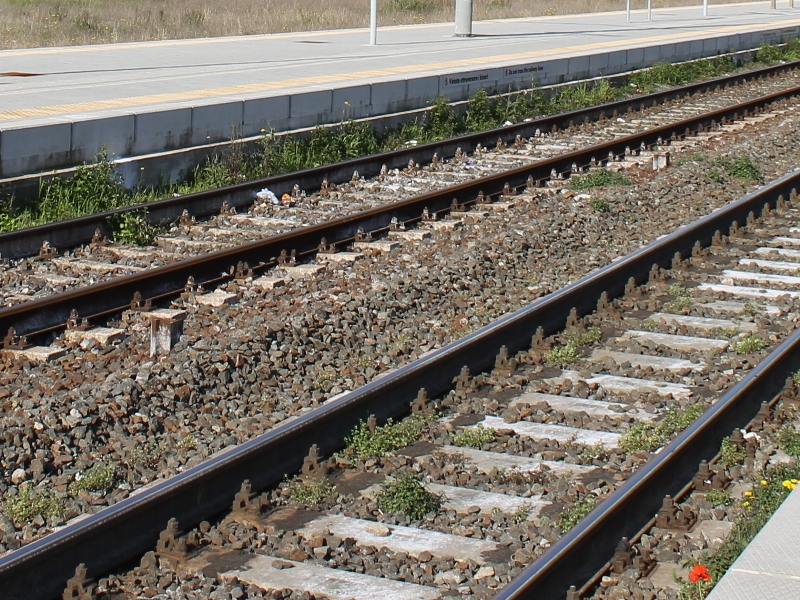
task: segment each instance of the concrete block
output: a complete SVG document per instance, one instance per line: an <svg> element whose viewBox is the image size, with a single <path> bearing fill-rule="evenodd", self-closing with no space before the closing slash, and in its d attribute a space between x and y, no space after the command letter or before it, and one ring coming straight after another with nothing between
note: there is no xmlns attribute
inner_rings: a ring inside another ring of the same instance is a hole
<svg viewBox="0 0 800 600"><path fill-rule="evenodd" d="M603 75L607 72L609 64L609 53L602 53L589 56L589 70L592 76Z"/></svg>
<svg viewBox="0 0 800 600"><path fill-rule="evenodd" d="M130 115L112 117L73 122L71 143L72 149L72 159L75 163L90 162L105 148L109 156L122 157L131 155L134 149L135 127L135 117Z"/></svg>
<svg viewBox="0 0 800 600"><path fill-rule="evenodd" d="M66 122L42 126L16 129L7 129L0 132L0 177L11 177L53 168L58 168L70 162L72 123Z"/></svg>
<svg viewBox="0 0 800 600"><path fill-rule="evenodd" d="M290 107L290 96L284 95L273 97L261 98L244 101L243 114L242 135L245 137L259 135L262 129L268 132L272 129L279 131L285 130L289 127Z"/></svg>
<svg viewBox="0 0 800 600"><path fill-rule="evenodd" d="M459 101L468 99L469 95L469 85L460 85L450 84L446 87L440 87L439 94L444 96L451 101Z"/></svg>
<svg viewBox="0 0 800 600"><path fill-rule="evenodd" d="M718 53L718 38L707 38L702 40L703 46L703 56L710 57Z"/></svg>
<svg viewBox="0 0 800 600"><path fill-rule="evenodd" d="M289 127L293 128L313 127L317 125L330 122L331 118L332 96L332 90L321 90L295 94L291 95Z"/></svg>
<svg viewBox="0 0 800 600"><path fill-rule="evenodd" d="M404 80L396 81L376 83L371 85L371 94L370 103L372 108L373 114L380 114L390 112L397 112L408 108L406 97L406 90L407 82Z"/></svg>
<svg viewBox="0 0 800 600"><path fill-rule="evenodd" d="M690 60L694 57L691 54L691 43L687 41L685 42L679 42L675 44L675 60L678 61Z"/></svg>
<svg viewBox="0 0 800 600"><path fill-rule="evenodd" d="M406 98L409 103L419 106L421 106L435 99L439 92L439 77L435 76L424 77L409 79L406 82Z"/></svg>
<svg viewBox="0 0 800 600"><path fill-rule="evenodd" d="M644 48L634 48L626 51L626 66L628 70L644 68L645 54Z"/></svg>
<svg viewBox="0 0 800 600"><path fill-rule="evenodd" d="M208 105L196 106L192 108L192 145L199 145L223 141L228 141L241 135L244 105L242 100Z"/></svg>
<svg viewBox="0 0 800 600"><path fill-rule="evenodd" d="M590 57L588 56L569 57L568 71L569 79L573 79L586 76L588 75L590 67Z"/></svg>
<svg viewBox="0 0 800 600"><path fill-rule="evenodd" d="M736 41L732 38L735 36L722 36L717 39L717 53L726 53L733 49L733 43Z"/></svg>
<svg viewBox="0 0 800 600"><path fill-rule="evenodd" d="M136 131L134 145L134 154L145 154L170 150L190 145L191 139L192 109L188 108L142 113L135 115L136 123Z"/></svg>
<svg viewBox="0 0 800 600"><path fill-rule="evenodd" d="M659 59L662 61L671 61L675 58L676 54L676 44L666 44L659 47Z"/></svg>
<svg viewBox="0 0 800 600"><path fill-rule="evenodd" d="M338 117L341 120L356 119L366 117L371 114L371 85L360 85L342 88L334 89L332 93L332 116L335 121Z"/></svg>
<svg viewBox="0 0 800 600"><path fill-rule="evenodd" d="M627 56L628 52L624 50L608 53L608 60L607 73L618 73L629 69L627 61Z"/></svg>
<svg viewBox="0 0 800 600"><path fill-rule="evenodd" d="M649 67L659 62L660 56L660 46L649 46L644 48L644 67Z"/></svg>
<svg viewBox="0 0 800 600"><path fill-rule="evenodd" d="M508 86L500 83L502 82L495 80L468 85L467 90L468 97L472 97L477 91L483 89L490 95L509 91L508 90Z"/></svg>
<svg viewBox="0 0 800 600"><path fill-rule="evenodd" d="M693 40L689 42L689 54L691 58L696 59L705 57L703 40Z"/></svg>
<svg viewBox="0 0 800 600"><path fill-rule="evenodd" d="M539 81L540 77L544 74L549 63L531 63L527 64L517 65L507 67L502 70L502 82L527 87ZM568 60L564 59L565 71Z"/></svg>

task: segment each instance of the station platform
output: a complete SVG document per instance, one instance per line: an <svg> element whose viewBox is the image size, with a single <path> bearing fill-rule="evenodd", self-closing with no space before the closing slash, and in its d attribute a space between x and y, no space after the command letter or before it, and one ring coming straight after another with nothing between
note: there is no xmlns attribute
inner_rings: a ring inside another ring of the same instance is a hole
<svg viewBox="0 0 800 600"><path fill-rule="evenodd" d="M707 597L707 600L797 600L800 596L800 489L795 489L791 493Z"/></svg>
<svg viewBox="0 0 800 600"><path fill-rule="evenodd" d="M647 67L661 61L678 61L755 48L765 42L778 43L800 35L800 8L792 9L782 0L774 11L768 2L712 5L704 18L701 6L653 10L650 22L645 11L633 11L630 24L621 12L474 22L473 37L455 37L453 22L378 28L378 44L370 47L368 29L328 31L55 48L0 50L0 179L89 161L104 145L113 156L138 156L231 139L232 130L242 137L258 135L262 129L283 131L425 107L440 93L455 101L466 99L478 89L501 92L537 84L548 85Z"/></svg>

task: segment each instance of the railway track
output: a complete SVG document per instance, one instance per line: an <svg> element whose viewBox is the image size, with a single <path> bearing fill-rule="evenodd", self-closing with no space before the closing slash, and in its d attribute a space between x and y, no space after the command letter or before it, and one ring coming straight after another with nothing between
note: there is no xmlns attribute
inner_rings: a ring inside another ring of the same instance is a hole
<svg viewBox="0 0 800 600"><path fill-rule="evenodd" d="M661 92L521 124L344 163L206 192L0 235L0 256L13 260L30 255L52 259L44 263L24 262L19 276L6 281L6 287L17 286L17 292L7 292L5 306L62 290L86 281L90 283L178 260L186 255L215 250L317 222L440 187L561 153L604 139L611 139L675 120L778 89L795 80L793 63ZM160 250L110 246L101 242L111 231L109 223L123 213L146 210L153 223L179 223L185 226L159 239ZM299 205L293 210L282 210L253 198L263 187L292 197L287 202ZM461 147L472 155L466 160L445 165L445 159L461 154ZM232 211L249 206L255 219L246 219L242 214L230 219ZM193 221L215 215L222 210L222 217L204 225ZM486 147L494 147L499 139L510 149L485 152ZM399 173L410 165L427 164L424 170L413 168L411 173ZM561 131L577 123L583 123L582 132ZM304 190L320 190L324 190L308 200ZM361 181L365 177L379 177L373 182ZM58 257L58 249L67 250L66 256ZM69 249L87 245L74 254ZM340 191L327 191L340 183ZM610 124L604 119L615 115ZM701 93L704 98L689 97Z"/></svg>
<svg viewBox="0 0 800 600"><path fill-rule="evenodd" d="M404 173L387 174L370 184L363 184L357 179L352 180L345 198L372 207L313 225L316 207L302 208L300 220L273 219L225 213L209 224L197 226L187 217L184 221L185 234L166 236L160 242L168 251L156 254L156 263L169 263L145 270L144 251L108 246L98 238L82 256L59 258L49 246L40 253L45 265L37 270L26 260L21 271L6 278L29 294L34 280L45 283L45 296L0 310L0 331L6 331L6 349L23 348L27 338L50 336L78 323L100 322L130 307L146 307L150 301L162 302L196 290L196 286L213 287L252 277L271 268L291 266L319 253L331 260L346 259L347 255L335 253L336 246L353 244L356 249L376 249L372 236L406 237L405 228L430 219L485 206L528 188L628 156L642 162L657 160L649 149L765 109L769 106L792 99L800 89L795 87L628 135L617 123L605 135L616 139L580 148L586 137L580 134L566 145L529 143L530 148L518 137L515 149L505 153L498 151L482 156L483 164L461 166L462 159L424 171L410 164ZM87 271L100 278L112 276L116 269L133 269L138 272L91 285L47 295L52 289L63 289L78 281L65 272ZM231 296L195 294L197 301L213 306L226 302ZM219 249L237 231L248 241L237 246ZM179 260L175 250L207 252L199 257ZM264 227L290 230L260 238ZM672 108L663 115L650 115L655 122L675 117ZM537 149L553 156L530 162ZM434 189L406 198L407 193L423 190L426 184ZM380 189L389 190L390 202L376 192ZM275 278L258 280L270 288ZM290 229L296 222L309 226ZM703 101L699 107L706 108L709 102ZM332 204L342 204L341 196ZM100 260L86 260L93 255Z"/></svg>
<svg viewBox="0 0 800 600"><path fill-rule="evenodd" d="M475 242L469 241L473 236L472 234L466 235L466 236L460 233L456 235L455 233L448 233L450 227L458 226L458 221L461 220L467 227L467 229L475 228L476 224L480 228L479 224L480 220L486 218L487 222L492 220L492 217L489 215L496 214L496 210L501 210L508 211L511 215L515 214L515 210L514 205L519 203L521 201L525 201L526 194L522 193L518 195L513 195L513 192L510 190L502 190L501 183L500 185L499 177L496 177L497 181L492 185L495 185L498 189L499 194L495 192L495 196L498 196L500 194L504 194L505 197L500 200L503 200L499 202L495 202L491 205L484 204L480 205L476 202L477 198L477 192L473 191L473 195L465 194L462 203L467 205L471 204L475 205L472 210L461 216L457 215L452 215L450 218L429 223L419 223L419 217L416 219L410 219L406 220L407 227L405 231L401 230L391 232L390 235L396 236L400 239L405 239L404 243L412 242L414 245L423 244L426 242L422 241L413 241L413 239L416 235L422 237L425 233L424 229L429 228L431 230L427 233L431 233L440 238L442 235L449 236L453 236L458 237L463 239L465 243L472 245ZM438 433L434 432L428 434L432 435L434 434L438 436L446 441L447 436L456 435L466 426L462 423L461 425L457 420L452 432L448 432L448 427L452 427L449 425L437 425L438 429L437 428ZM559 421L558 425L566 424L571 427L577 425L582 428L586 420L581 416L577 421L574 413L570 416L565 413L562 416L563 420ZM153 416L149 411L144 411L143 415L138 413L132 416L133 423L137 423L141 428L141 422L147 423L147 420ZM543 447L544 448L543 452L554 453L547 456L556 457L565 450L558 445L562 442L557 443L554 448L551 448L547 445L551 442L547 442ZM646 370L642 373L638 373L636 372L639 367L630 367L634 370L625 374L619 376L623 377L630 375L636 379L646 379L650 373ZM10 410L9 406L15 409L15 418L18 419L20 424L24 423L23 418L25 417L21 417L20 409L17 404L16 406L17 400L13 400L12 404L6 406L6 410ZM73 409L77 412L77 416L71 415L70 419L78 419L80 422L80 418L85 416L83 407L77 404L77 408ZM183 513L173 512L171 516L179 516L182 526L185 526L185 522L186 523L192 524L192 517L188 517L188 520L183 517ZM502 410L499 414L489 415L490 417L503 418L510 418L512 421L520 415L515 416L508 414L503 414L506 412ZM558 390L548 388L547 390L538 392L532 391L530 393L548 394L551 396L555 396L555 394ZM520 438L520 436L512 431L512 435L504 429L509 429L504 427L502 436L500 436L501 438L504 436L511 438ZM239 359L234 357L229 357L220 359L224 362L228 362L229 360L233 360L234 369L238 367ZM689 362L703 362L703 356L690 356L684 360L689 360ZM513 453L515 452L519 452L519 440L512 440L512 447L510 451ZM15 431L22 432L22 428L14 427L10 427L7 434L14 435L19 435L19 433L15 433ZM636 160L639 159L639 161L642 157L632 157L624 163L628 166L635 165ZM337 267L332 269L332 272L339 274L340 273L346 273L348 269L346 268ZM368 248L376 249L380 247L380 243L371 242L371 246L369 242L365 242ZM438 485L445 485L443 486L458 484L458 481L446 481L442 480ZM562 165L565 171L568 170L572 170L571 162L567 162L565 159ZM550 174L544 167L541 171L542 175L541 179L543 180L547 179ZM625 153L625 146L619 145L616 151L617 154L621 155ZM513 489L509 489L508 491L511 495L516 494L522 493L521 489L515 488ZM704 127L710 125L711 121L707 119L704 123L701 119L698 128L702 126ZM75 331L78 331L77 335L81 336L85 335L85 330L79 326ZM87 351L87 358L83 359L84 360L96 361L98 363L100 362L99 358L92 358ZM319 402L329 397L324 394L320 395L316 393L314 395L315 398L319 397ZM128 530L132 532L132 535L137 531L139 524L132 524L130 530ZM536 416L532 417L530 415L521 416L522 420L536 420ZM313 242L309 242L309 247L313 250L318 250L318 241L315 245ZM621 407L618 406L614 407L613 404L605 407L613 412ZM569 340L561 340L556 343L561 346L569 344ZM196 298L201 293L197 290L194 290L194 299L189 299L191 304ZM74 568L74 564L67 567L65 565L63 572L65 573L70 570ZM76 526L74 525L70 525L63 531L73 531ZM587 323L583 325L583 329L591 329L592 325L591 323ZM27 411L33 408L32 406L28 406L23 403L22 408ZM102 568L97 566L90 566L91 572L95 572L96 570ZM536 286L538 291L533 292L535 296L541 293L542 288ZM245 294L245 298L249 301L255 301L255 297L250 297ZM618 348L613 348L609 351L614 352L626 351ZM497 384L503 387L509 387L508 382L504 383L501 382ZM378 418L382 419L387 417L388 413L384 414L378 414ZM777 114L781 114L781 111L785 110L785 106L784 108L777 107ZM284 270L289 270L293 267L290 265L283 265ZM648 322L647 328L659 326L658 324L649 324ZM45 427L49 427L50 425L46 419L41 419L44 421ZM254 484L259 487L264 486L264 481ZM58 561L58 559L54 555L50 555L48 560L52 559ZM665 323L667 324L662 324L669 329L674 324ZM665 350L661 348L657 348L655 352L661 353ZM345 385L344 389L352 389L352 384L350 384L346 386ZM527 178L523 179L520 174L520 181L524 181L527 185ZM9 403L9 396L5 396L4 402ZM249 282L245 278L245 287L249 287ZM433 388L429 388L426 386L419 386L428 388L431 393L434 393ZM449 201L443 210L446 211L450 204ZM633 348L633 350L641 352L642 348ZM415 220L420 226L414 229ZM469 414L476 414L474 407ZM540 384L550 386L553 382L546 382L546 384ZM507 577L506 581L509 577L506 576L510 575L507 573L504 575L499 576L501 577ZM575 454L575 447L570 446L570 450L572 450ZM33 423L28 423L24 425L26 427L29 425L37 425ZM561 187L557 185L552 189L557 190ZM345 253L338 253L343 259ZM737 335L746 335L741 332L737 332L736 336ZM441 230L437 234L437 228L444 228ZM304 253L300 253L301 261L302 263L303 254ZM572 459L572 464L576 464L574 457ZM80 317L88 313L78 314L79 318ZM581 459L578 459L577 463L586 459L585 458ZM600 393L601 397L606 392L601 391ZM458 416L454 413L451 417L455 418ZM187 290L184 287L183 292L187 294ZM390 363L383 362L384 366L388 365ZM315 266L310 270L315 270L318 268ZM5 558L11 559L12 555L10 555ZM226 283L225 277L223 279L222 283ZM431 348L435 348L437 346L432 344ZM423 349L427 349L429 347L424 345ZM152 431L153 421L152 421L150 427ZM10 470L6 475L7 478L10 474ZM258 269L256 269L256 273L253 274L258 275ZM366 418L366 414L362 414L362 417ZM114 556L114 552L113 552L108 556ZM263 267L267 267L268 265L264 263ZM733 328L729 326L728 330L732 330ZM599 498L604 495L601 494L597 496ZM116 554L117 558L121 556L120 554ZM212 532L212 537L217 535ZM649 163L650 157L646 157ZM354 228L352 224L348 225L352 228ZM580 351L584 351L588 351L588 349L584 349ZM79 364L83 364L79 361L75 362ZM210 467L214 466L210 463L208 463ZM291 469L283 472L291 472ZM217 509L217 510L221 509L221 504ZM472 223L472 225L467 226L468 223ZM593 444L590 446L597 446L597 444ZM551 540L547 542L548 544L554 540ZM10 562L13 562L17 559L15 558ZM130 555L126 555L127 558L130 558ZM521 567L522 563L516 566ZM466 329L467 331L471 328L467 327ZM450 407L451 412L454 407ZM307 446L303 451L307 451ZM488 572L488 570L483 572L484 574ZM371 230L368 226L367 231ZM305 417L301 417L301 420L306 418ZM580 370L579 370L578 374L581 375ZM235 484L237 486L241 481ZM127 500L123 500L123 502L128 502ZM419 355L420 351L415 354ZM790 236L791 232L787 232ZM329 238L334 240L337 238ZM679 293L678 297L682 297ZM624 343L632 343L628 341ZM41 426L41 422L37 424ZM407 467L410 465L406 464L405 466ZM529 557L533 559L533 555ZM477 571L473 574L477 575ZM715 135L713 134L705 134L708 135ZM405 177L409 174L404 174ZM581 335L587 332L584 331ZM536 367L532 367L533 369L538 368ZM543 380L540 377L539 381ZM473 392L469 392L468 395L469 395ZM580 466L587 466L585 465L577 465ZM390 220L387 225L391 223ZM601 262L597 264L602 264L602 260ZM454 324L458 322L455 320ZM416 355L413 353L412 357ZM137 382L139 378L137 375ZM611 417L607 415L610 420ZM55 535L62 535L60 533ZM6 565L11 564L7 562ZM481 580L489 578L482 578ZM663 407L656 407L659 408L665 408ZM721 118L718 115L717 118ZM248 272L248 278L250 275ZM213 283L213 277L212 279L212 285ZM649 331L646 328L645 331ZM630 423L626 424L630 426ZM130 425L126 425L127 428ZM582 454L579 451L578 454ZM232 482L231 485L235 485ZM82 532L81 535L85 535ZM115 558L110 560L116 560ZM677 142L675 145L678 146ZM399 173L397 176L400 177ZM200 281L203 282L202 278ZM779 307L780 308L786 308L784 307ZM593 328L591 331L594 332ZM211 513L205 513L208 514L213 514ZM497 589L495 588L489 588L492 589ZM143 301L147 299L146 297ZM580 385L576 387L581 387ZM648 394L643 394L646 396ZM609 486L609 491L611 488ZM708 116L705 117L708 119ZM685 133L685 130L682 132ZM369 377L366 378L369 380ZM569 392L566 393L569 395ZM160 422L160 419L157 420ZM573 151L573 155L575 154ZM332 392L332 394L336 392ZM469 427L468 425L465 427ZM80 427L77 429L81 429ZM434 442L436 441L434 438ZM16 440L14 443L16 444ZM163 523L161 526L163 527ZM136 535L138 536L138 532ZM293 469L296 467L291 468Z"/></svg>
<svg viewBox="0 0 800 600"><path fill-rule="evenodd" d="M145 554L138 570L103 578L100 587L106 594L168 594L184 585L210 591L237 586L242 593L289 590L321 597L353 597L359 590L408 597L437 597L451 593L485 598L501 588L501 597L562 597L570 585L582 586L611 557L621 537L633 537L659 509L666 494L676 494L698 470L700 460L713 458L722 437L746 423L800 365L795 322L800 214L791 204L800 175L793 173L482 329L336 399L257 438L0 559L0 580L9 598L47 598L57 596L80 562L96 577ZM388 455L350 450L329 461L355 430L365 433L412 410L416 415L418 432ZM405 473L428 487L443 505L435 514L412 519L381 508L381 499ZM257 497L302 468L305 476L297 485L323 481L342 493L311 508L291 500L290 485ZM651 446L636 447L636 432L675 419L675 413L703 413L659 453ZM571 509L588 498L598 507L574 529L569 529ZM52 577L36 578L45 568Z"/></svg>

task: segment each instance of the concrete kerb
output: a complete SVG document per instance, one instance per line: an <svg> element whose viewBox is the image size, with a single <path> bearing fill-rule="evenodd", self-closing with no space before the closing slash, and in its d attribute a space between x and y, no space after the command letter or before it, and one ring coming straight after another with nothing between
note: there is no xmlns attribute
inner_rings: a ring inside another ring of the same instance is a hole
<svg viewBox="0 0 800 600"><path fill-rule="evenodd" d="M291 97L287 96L275 96L273 97L246 99L244 102L242 124L242 135L246 137L259 135L262 131L276 130L284 131L289 129Z"/></svg>
<svg viewBox="0 0 800 600"><path fill-rule="evenodd" d="M222 102L209 105L199 105L192 108L191 113L191 138L190 145L194 146L212 142L234 139L241 135L244 116L244 100L239 100L230 102Z"/></svg>
<svg viewBox="0 0 800 600"><path fill-rule="evenodd" d="M171 150L189 146L193 137L191 128L192 124L192 108L177 108L176 109L139 113L135 115L136 120L134 148L134 154L143 155Z"/></svg>
<svg viewBox="0 0 800 600"><path fill-rule="evenodd" d="M402 111L406 109L407 87L407 80L397 80L370 84L370 102L372 114L383 114Z"/></svg>
<svg viewBox="0 0 800 600"><path fill-rule="evenodd" d="M332 101L331 114L335 120L337 112L340 120L344 120L359 119L371 116L371 97L372 95L371 84L332 89Z"/></svg>
<svg viewBox="0 0 800 600"><path fill-rule="evenodd" d="M296 94L290 96L290 106L289 129L296 129L310 127L319 124L331 123L332 117L332 101L333 93L331 89L305 92Z"/></svg>
<svg viewBox="0 0 800 600"><path fill-rule="evenodd" d="M56 168L64 164L70 164L72 150L72 122L57 123L29 128L9 128L0 132L0 151L2 158L0 162L0 177L9 177L20 173L40 171L46 169Z"/></svg>
<svg viewBox="0 0 800 600"><path fill-rule="evenodd" d="M136 117L132 115L118 115L120 116L103 117L91 120L76 121L72 123L71 146L71 159L77 163L91 162L96 155L104 151L111 155L127 156L134 153L134 145L136 130Z"/></svg>

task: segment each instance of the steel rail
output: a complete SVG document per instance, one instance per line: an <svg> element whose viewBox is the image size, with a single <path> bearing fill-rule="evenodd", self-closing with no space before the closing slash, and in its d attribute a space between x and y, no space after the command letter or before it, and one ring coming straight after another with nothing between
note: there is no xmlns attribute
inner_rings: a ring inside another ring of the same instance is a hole
<svg viewBox="0 0 800 600"><path fill-rule="evenodd" d="M493 600L542 599L563 599L571 585L579 588L609 562L621 537L633 538L659 510L666 495L675 496L697 472L700 461L709 460L718 453L721 441L735 429L743 427L757 414L763 402L768 402L780 393L789 377L800 368L800 330L795 330L784 342L690 426L623 484L545 554L528 567L495 596Z"/></svg>
<svg viewBox="0 0 800 600"><path fill-rule="evenodd" d="M393 218L405 222L419 219L424 209L436 212L448 210L454 198L461 203L474 203L480 192L492 197L501 193L506 184L515 189L525 186L530 178L540 182L550 178L552 173L570 174L575 166L582 167L596 161L598 165L624 154L626 150L652 146L710 128L716 124L756 112L768 105L800 94L798 86L729 107L543 160L525 166L353 214L316 225L302 228L131 275L61 293L0 310L0 333L14 328L18 335L31 335L63 328L74 309L80 317L90 318L126 309L137 291L145 298L169 298L182 292L189 277L193 277L197 285L205 283L231 272L240 261L259 268L274 261L282 250L306 253L317 248L322 238L334 243L353 238L360 227L369 232L387 228Z"/></svg>
<svg viewBox="0 0 800 600"><path fill-rule="evenodd" d="M295 185L304 190L317 190L326 177L331 184L349 181L355 171L366 177L376 176L384 164L389 168L405 168L410 160L424 164L429 163L435 153L444 158L453 156L458 148L470 149L479 144L485 146L494 145L499 137L507 143L514 140L516 136L531 137L537 130L550 131L554 128L560 129L589 120L594 121L601 117L663 103L681 96L714 89L719 86L737 84L789 71L800 67L800 60L721 77L680 87L541 118L500 128L337 163L177 197L0 234L0 257L17 258L36 255L44 242L55 248L70 248L90 242L96 230L107 236L112 234L112 222L120 214L145 210L151 223L174 222L186 210L191 216L202 217L217 214L225 201L229 206L239 208L252 204L255 191L268 187L279 196L292 190Z"/></svg>
<svg viewBox="0 0 800 600"><path fill-rule="evenodd" d="M446 392L464 365L474 374L491 367L502 345L515 352L527 347L539 326L547 335L563 327L573 306L580 316L592 312L604 291L611 298L621 296L628 281L646 282L652 265L669 266L675 254L689 256L695 243L709 246L716 232L726 233L734 222L744 223L750 213L760 213L767 204L773 208L781 197L787 200L800 184L800 172L794 172L635 252L471 334L296 419L167 480L0 558L0 587L6 600L48 600L59 595L79 563L86 563L91 577L101 575L153 548L168 519L175 517L185 529L212 518L229 507L243 479L250 479L256 491L279 483L286 474L298 471L310 446L316 443L323 456L340 449L353 426L373 413L380 421L406 414L419 389L424 387L432 398ZM517 578L504 594L508 597L555 597L590 570L592 574L609 559L602 542L636 528L622 517L652 516L662 498L647 495L661 489L658 477L665 477L664 487L672 490L674 477L693 475L698 460L713 455L719 444L712 436L730 434L738 414L747 415L754 400L783 382L783 375L797 368L798 335L793 335L766 363L750 373L738 386L663 452L656 468L649 467L613 496L615 502L603 502L588 522L566 537L522 577ZM628 508L619 495L624 492L642 505ZM691 470L683 453L689 448L694 465ZM570 568L561 567L561 560L569 561ZM609 515L597 522L597 515Z"/></svg>

